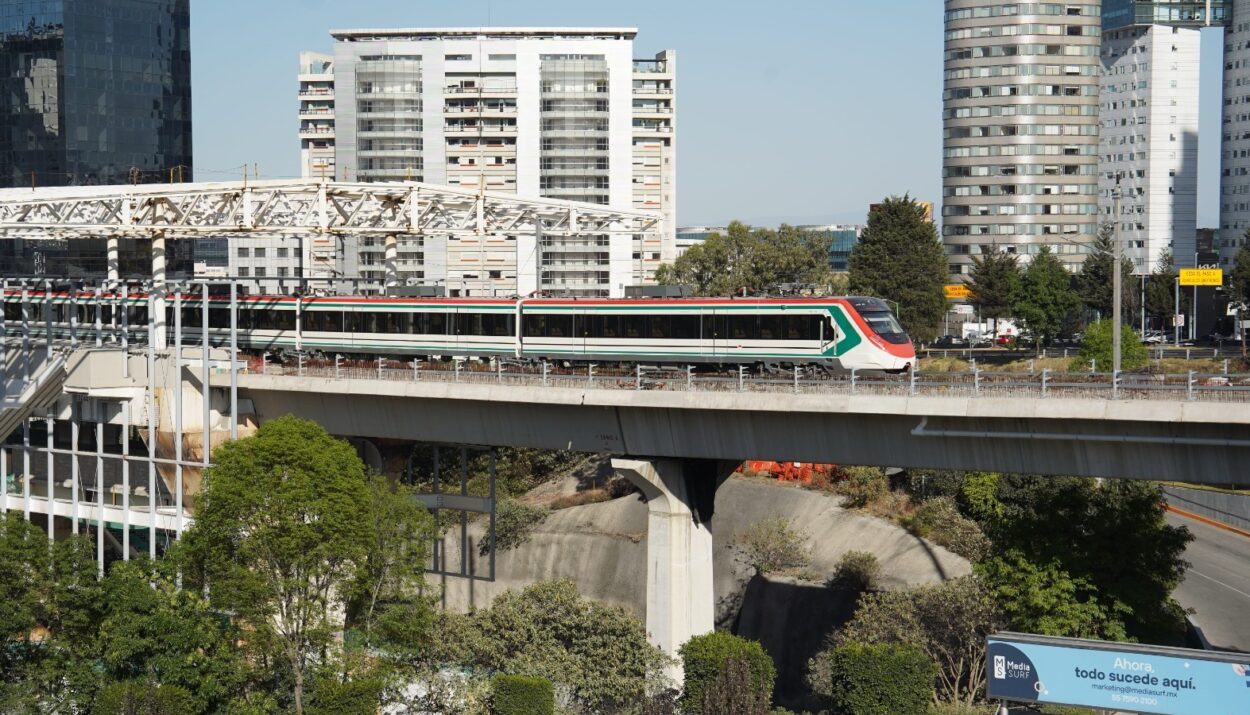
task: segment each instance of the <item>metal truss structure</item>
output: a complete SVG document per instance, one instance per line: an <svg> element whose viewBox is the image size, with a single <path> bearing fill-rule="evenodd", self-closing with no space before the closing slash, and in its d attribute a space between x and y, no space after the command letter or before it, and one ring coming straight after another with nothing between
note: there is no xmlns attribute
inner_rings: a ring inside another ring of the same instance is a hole
<svg viewBox="0 0 1250 715"><path fill-rule="evenodd" d="M343 183L317 179L267 181L37 188L0 190L0 236L57 239L118 237L133 238L182 238L239 234L257 235L432 234L455 235L552 235L637 234L649 230L660 220L657 213L613 209L598 205L423 183Z"/></svg>

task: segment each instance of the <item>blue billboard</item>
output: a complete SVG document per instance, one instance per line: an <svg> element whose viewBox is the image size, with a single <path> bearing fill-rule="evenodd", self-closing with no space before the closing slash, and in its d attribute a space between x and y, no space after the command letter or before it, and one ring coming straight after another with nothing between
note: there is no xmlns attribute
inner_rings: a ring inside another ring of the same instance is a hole
<svg viewBox="0 0 1250 715"><path fill-rule="evenodd" d="M993 700L1067 705L1164 715L1244 715L1250 712L1250 655L1016 634L999 634L988 638L987 663L988 697Z"/></svg>

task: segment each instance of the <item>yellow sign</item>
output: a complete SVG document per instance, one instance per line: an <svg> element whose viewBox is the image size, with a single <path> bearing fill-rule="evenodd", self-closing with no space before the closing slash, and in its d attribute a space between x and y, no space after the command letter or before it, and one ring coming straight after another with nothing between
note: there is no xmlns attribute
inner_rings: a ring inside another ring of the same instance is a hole
<svg viewBox="0 0 1250 715"><path fill-rule="evenodd" d="M1218 268L1201 268L1197 269L1180 269L1180 285L1188 287L1195 286L1219 286L1223 285L1223 270Z"/></svg>
<svg viewBox="0 0 1250 715"><path fill-rule="evenodd" d="M965 299L971 296L971 291L965 284L949 284L944 286L944 291L946 299L950 300L959 299Z"/></svg>

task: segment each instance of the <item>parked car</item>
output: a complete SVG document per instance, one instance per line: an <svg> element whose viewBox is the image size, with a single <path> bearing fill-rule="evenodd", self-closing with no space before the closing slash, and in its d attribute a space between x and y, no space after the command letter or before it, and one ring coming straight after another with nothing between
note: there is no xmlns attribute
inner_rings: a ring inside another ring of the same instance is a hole
<svg viewBox="0 0 1250 715"><path fill-rule="evenodd" d="M995 343L1000 346L1009 347L1015 344L1017 336L1004 334L996 337Z"/></svg>
<svg viewBox="0 0 1250 715"><path fill-rule="evenodd" d="M983 337L985 336L972 339L971 343L973 348L990 348L994 347L994 340L990 337Z"/></svg>
<svg viewBox="0 0 1250 715"><path fill-rule="evenodd" d="M944 335L935 340L932 347L936 349L966 349L970 347L970 343L964 338L952 335Z"/></svg>

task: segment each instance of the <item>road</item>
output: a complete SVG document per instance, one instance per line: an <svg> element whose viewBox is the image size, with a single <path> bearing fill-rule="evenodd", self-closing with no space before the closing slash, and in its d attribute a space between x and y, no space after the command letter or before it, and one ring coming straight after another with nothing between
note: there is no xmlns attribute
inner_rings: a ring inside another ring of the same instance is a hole
<svg viewBox="0 0 1250 715"><path fill-rule="evenodd" d="M1171 525L1186 525L1196 537L1186 550L1185 559L1191 563L1184 581L1174 594L1183 607L1196 609L1193 617L1215 649L1250 652L1250 586L1250 538L1170 513L1166 517Z"/></svg>

